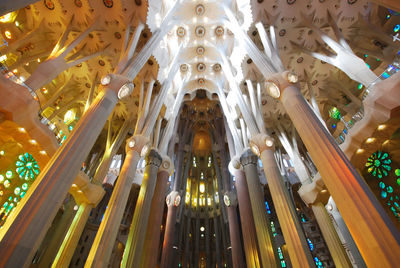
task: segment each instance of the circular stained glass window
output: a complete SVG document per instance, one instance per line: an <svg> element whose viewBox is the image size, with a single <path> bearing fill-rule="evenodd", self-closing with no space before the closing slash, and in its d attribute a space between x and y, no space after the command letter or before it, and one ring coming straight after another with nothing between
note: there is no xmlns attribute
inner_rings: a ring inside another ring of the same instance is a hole
<svg viewBox="0 0 400 268"><path fill-rule="evenodd" d="M21 179L30 180L35 178L39 173L40 172L38 163L37 162L31 154L27 153L24 154L19 156L18 161L16 161L16 171Z"/></svg>
<svg viewBox="0 0 400 268"><path fill-rule="evenodd" d="M364 165L368 168L367 171L374 176L380 178L387 176L389 171L391 170L391 160L388 153L380 151L377 151L371 155L368 159L366 164Z"/></svg>

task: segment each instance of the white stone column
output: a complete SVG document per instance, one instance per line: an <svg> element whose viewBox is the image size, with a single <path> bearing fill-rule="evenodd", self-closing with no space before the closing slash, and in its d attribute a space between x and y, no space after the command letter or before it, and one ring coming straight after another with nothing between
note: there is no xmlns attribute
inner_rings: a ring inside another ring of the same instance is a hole
<svg viewBox="0 0 400 268"><path fill-rule="evenodd" d="M162 162L162 158L156 150L152 149L146 157L146 167L135 209L129 232L121 264L121 267L140 267L140 260L143 249L146 232L154 190L156 185L156 181L158 170Z"/></svg>
<svg viewBox="0 0 400 268"><path fill-rule="evenodd" d="M118 90L126 84L128 80L124 78L120 78L114 80L101 90L95 100L79 121L74 130L62 146L58 149L32 185L0 231L0 251L4 257L0 259L0 267L23 267L31 262L32 258L58 210L62 203L75 178L78 173L79 169L96 140L104 125L109 115L118 101L117 94Z"/></svg>
<svg viewBox="0 0 400 268"><path fill-rule="evenodd" d="M247 267L256 268L262 267L258 250L257 245L257 238L254 220L252 211L251 204L248 187L246 180L245 174L241 168L240 161L238 157L234 157L231 161L229 165L229 169L231 173L236 179L236 187L238 203L240 215L240 221L242 229L243 241Z"/></svg>
<svg viewBox="0 0 400 268"><path fill-rule="evenodd" d="M246 149L242 154L240 158L241 164L246 175L246 179L250 196L251 207L254 219L260 256L263 267L272 267L278 264L278 259L275 252L274 244L272 234L270 231L270 223L266 211L264 195L259 178L257 166L259 157L252 153L250 149Z"/></svg>
<svg viewBox="0 0 400 268"><path fill-rule="evenodd" d="M267 89L271 96L280 99L312 158L326 186L336 203L368 267L394 267L398 265L398 255L400 251L400 234L387 214L364 180L357 172L341 150L331 135L321 123L300 92L296 75L288 72L283 72L268 78Z"/></svg>
<svg viewBox="0 0 400 268"><path fill-rule="evenodd" d="M51 267L55 268L64 267L68 268L88 218L91 210L102 200L105 192L101 186L92 184L88 176L84 172L80 171L73 184L70 191L79 207L79 208L73 220L53 262Z"/></svg>
<svg viewBox="0 0 400 268"><path fill-rule="evenodd" d="M293 267L314 267L315 264L311 254L301 226L298 220L298 217L296 211L282 177L274 155L274 140L264 134L257 134L251 138L250 145L253 152L259 155L262 162L264 171L269 187L271 195L286 244L287 245L290 258Z"/></svg>
<svg viewBox="0 0 400 268"><path fill-rule="evenodd" d="M126 152L127 151L125 160L122 166L120 174L114 188L102 221L93 243L84 267L108 267L108 263L112 252L112 246L115 242L129 195L137 168L137 164L142 154L144 154L149 145L149 139L143 136L137 135L127 140Z"/></svg>
<svg viewBox="0 0 400 268"><path fill-rule="evenodd" d="M327 202L330 195L328 191L325 189L324 185L320 176L316 176L312 183L304 185L300 188L298 192L300 196L307 205L312 209L323 236L336 267L352 268L351 263L343 246L338 235L326 210L324 205Z"/></svg>
<svg viewBox="0 0 400 268"><path fill-rule="evenodd" d="M158 170L157 179L153 197L151 202L150 213L148 221L146 234L143 249L141 263L141 267L156 267L159 253L159 248L160 236L162 220L164 209L164 202L166 199L167 205L179 206L180 201L180 196L169 196L165 199L166 194L167 190L168 178L172 173L174 169L173 164L171 160L168 156L164 155L162 158L162 163Z"/></svg>

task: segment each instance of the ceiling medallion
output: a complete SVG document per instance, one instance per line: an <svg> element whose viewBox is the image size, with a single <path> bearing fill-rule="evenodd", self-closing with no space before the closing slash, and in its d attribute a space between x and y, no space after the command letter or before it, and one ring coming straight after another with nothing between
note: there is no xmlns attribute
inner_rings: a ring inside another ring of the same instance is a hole
<svg viewBox="0 0 400 268"><path fill-rule="evenodd" d="M80 8L82 7L82 1L80 0L74 0L75 7L76 6Z"/></svg>
<svg viewBox="0 0 400 268"><path fill-rule="evenodd" d="M198 16L202 16L203 15L205 11L205 7L201 4L200 4L196 6L195 11Z"/></svg>
<svg viewBox="0 0 400 268"><path fill-rule="evenodd" d="M196 36L199 37L203 37L205 34L205 28L202 26L197 26L195 30Z"/></svg>
<svg viewBox="0 0 400 268"><path fill-rule="evenodd" d="M121 39L122 35L121 37L121 33L117 32L115 32L114 35L116 39Z"/></svg>
<svg viewBox="0 0 400 268"><path fill-rule="evenodd" d="M199 55L203 55L205 51L205 48L201 46L200 46L196 48L196 53Z"/></svg>
<svg viewBox="0 0 400 268"><path fill-rule="evenodd" d="M184 37L185 35L185 29L182 27L178 27L177 29L177 33L178 37Z"/></svg>
<svg viewBox="0 0 400 268"><path fill-rule="evenodd" d="M44 4L46 8L50 10L54 10L55 8L55 6L52 0L44 0Z"/></svg>
<svg viewBox="0 0 400 268"><path fill-rule="evenodd" d="M218 63L217 63L213 65L213 70L216 72L220 72L221 70L221 65Z"/></svg>
<svg viewBox="0 0 400 268"><path fill-rule="evenodd" d="M108 8L112 8L113 6L113 0L103 0L104 5Z"/></svg>
<svg viewBox="0 0 400 268"><path fill-rule="evenodd" d="M206 65L203 63L198 63L197 66L197 70L200 72L202 72L206 70Z"/></svg>
<svg viewBox="0 0 400 268"><path fill-rule="evenodd" d="M188 71L188 65L187 64L184 64L180 65L180 68L181 72L185 72Z"/></svg>
<svg viewBox="0 0 400 268"><path fill-rule="evenodd" d="M198 80L198 84L201 86L203 86L205 84L205 80L203 78L199 78Z"/></svg>
<svg viewBox="0 0 400 268"><path fill-rule="evenodd" d="M215 34L219 37L221 37L224 33L224 28L221 26L217 26L215 29Z"/></svg>

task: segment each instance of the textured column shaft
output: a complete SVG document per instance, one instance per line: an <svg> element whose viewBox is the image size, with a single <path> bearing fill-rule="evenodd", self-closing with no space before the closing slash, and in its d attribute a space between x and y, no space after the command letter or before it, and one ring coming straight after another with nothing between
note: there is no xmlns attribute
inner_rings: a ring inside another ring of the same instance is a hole
<svg viewBox="0 0 400 268"><path fill-rule="evenodd" d="M162 258L160 267L162 268L166 268L171 267L171 265L173 261L172 254L173 256L173 246L175 231L175 226L176 224L178 207L177 207L172 204L168 205L168 210L166 224L166 230L164 235L164 239L162 253ZM181 227L182 229L183 227L183 223ZM170 226L173 225L173 227ZM183 203L182 206L184 205Z"/></svg>
<svg viewBox="0 0 400 268"><path fill-rule="evenodd" d="M333 138L322 125L317 117L304 99L299 90L296 86L288 86L282 91L281 100L286 110L311 156L322 177L325 184L336 203L368 267L394 267L398 265L398 254L400 251L400 235L393 223L365 182L357 172L335 142Z"/></svg>
<svg viewBox="0 0 400 268"><path fill-rule="evenodd" d="M311 205L312 209L321 231L330 253L336 266L337 267L341 267L345 268L347 267L351 268L352 266L345 251L328 214L324 205L320 202Z"/></svg>
<svg viewBox="0 0 400 268"><path fill-rule="evenodd" d="M84 267L107 267L112 251L114 242L115 242L124 212L126 206L139 159L140 159L140 155L135 150L128 150L125 160L122 166L120 174L115 185L102 221L93 243Z"/></svg>
<svg viewBox="0 0 400 268"><path fill-rule="evenodd" d="M146 165L143 179L132 220L128 237L121 264L121 267L134 268L140 267L140 261L143 250L144 241L150 212L151 203L156 183L156 179L159 167L160 167L162 159L160 155L155 150L151 150L146 159Z"/></svg>
<svg viewBox="0 0 400 268"><path fill-rule="evenodd" d="M164 238L162 253L162 258L160 268L168 268L172 266L173 260L173 246L175 235L175 230L178 210L179 206L175 206L172 201L168 206L168 210ZM180 159L178 155L178 164L176 167L176 173L174 185L174 191L179 191L181 186L180 186L182 179L180 175L177 175L182 173L182 168L183 156L184 152L182 150ZM189 171L190 163L191 158L189 156L189 161L187 161L183 174L183 178L185 182L184 190L186 191L187 179ZM185 206L185 202L181 202L179 204L182 208ZM181 224L181 228L183 229L183 224Z"/></svg>
<svg viewBox="0 0 400 268"><path fill-rule="evenodd" d="M229 230L231 243L232 253L232 260L233 268L237 268L244 267L243 253L241 244L239 228L237 212L236 213L237 206L229 206L228 208L227 206L227 210L229 225Z"/></svg>
<svg viewBox="0 0 400 268"><path fill-rule="evenodd" d="M309 250L308 245L297 217L296 211L293 204L288 191L284 183L278 167L272 150L267 149L262 151L260 156L268 183L270 191L278 218L286 244L287 244L288 250L293 267L314 267L315 265Z"/></svg>
<svg viewBox="0 0 400 268"><path fill-rule="evenodd" d="M100 93L92 104L79 121L74 130L62 146L58 149L32 185L0 231L0 251L3 257L0 260L0 267L23 267L30 264L33 256L72 184L84 160L95 142L107 119L117 102L117 95L111 90L106 89Z"/></svg>
<svg viewBox="0 0 400 268"><path fill-rule="evenodd" d="M233 268L244 267L244 262L242 245L240 237L238 218L237 211L237 200L234 205L232 204L226 209L229 226L229 233ZM225 193L231 190L231 177L229 173L228 167L229 163L227 151L226 152L224 149L220 150L220 154L221 166L216 165L215 170L218 178L221 175L223 183L223 189ZM219 128L219 134L216 134L216 140L220 146L225 145L224 137L225 133L223 127L223 121L215 121L216 127ZM219 176L218 173L222 173Z"/></svg>
<svg viewBox="0 0 400 268"><path fill-rule="evenodd" d="M249 192L244 172L237 170L234 175L236 178L236 184L237 194L240 216L244 246L244 250L246 259L247 267L252 268L261 267L257 248L257 240L254 220L252 211L251 207L251 203L250 199Z"/></svg>
<svg viewBox="0 0 400 268"><path fill-rule="evenodd" d="M253 214L261 260L263 267L274 267L277 263L277 259L274 253L274 248L271 231L269 233L270 226L268 217L266 212L264 195L262 191L257 169L258 157L255 155L249 149L244 152L240 158L241 163L243 166L250 195L250 201Z"/></svg>
<svg viewBox="0 0 400 268"><path fill-rule="evenodd" d="M342 217L337 209L336 205L332 198L330 198L329 203L331 205L330 208L333 208L327 213L330 214L330 215L332 223L334 226L337 233L340 237L342 243L345 249L349 251L352 257L351 259L353 263L359 267L366 267L366 265L348 229Z"/></svg>
<svg viewBox="0 0 400 268"><path fill-rule="evenodd" d="M148 222L149 222L146 233L146 239L144 243L144 247L142 255L141 267L145 268L156 267L158 258L159 250L160 236L162 220L164 209L165 195L166 193L169 175L167 171L162 171L157 174L157 181L154 192L153 198L151 202L150 216Z"/></svg>
<svg viewBox="0 0 400 268"><path fill-rule="evenodd" d="M84 228L89 216L92 206L85 203L81 203L78 210L69 229L57 254L51 267L54 268L59 268L63 267L68 268L74 253L79 240Z"/></svg>
<svg viewBox="0 0 400 268"><path fill-rule="evenodd" d="M30 268L41 267L50 267L54 259L57 254L58 250L62 243L65 236L68 231L69 227L71 224L76 213L74 210L74 207L76 204L72 197L68 202L65 209L61 219L59 223L57 223L56 231L51 235L51 240L47 246L47 248L42 257L40 258L39 263L30 265ZM50 234L47 232L46 236Z"/></svg>

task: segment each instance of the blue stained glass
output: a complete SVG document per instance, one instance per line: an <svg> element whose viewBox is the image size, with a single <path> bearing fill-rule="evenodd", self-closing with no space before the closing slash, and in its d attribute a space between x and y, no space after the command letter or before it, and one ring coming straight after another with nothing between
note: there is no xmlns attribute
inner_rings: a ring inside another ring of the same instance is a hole
<svg viewBox="0 0 400 268"><path fill-rule="evenodd" d="M393 29L396 34L400 29L400 24L396 24L398 25L395 25L394 29Z"/></svg>
<svg viewBox="0 0 400 268"><path fill-rule="evenodd" d="M314 248L313 244L309 238L307 238L307 241L309 245L311 251L315 250L314 249Z"/></svg>
<svg viewBox="0 0 400 268"><path fill-rule="evenodd" d="M271 210L270 209L267 201L265 201L265 203L268 215L269 214L271 214Z"/></svg>

